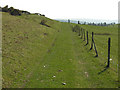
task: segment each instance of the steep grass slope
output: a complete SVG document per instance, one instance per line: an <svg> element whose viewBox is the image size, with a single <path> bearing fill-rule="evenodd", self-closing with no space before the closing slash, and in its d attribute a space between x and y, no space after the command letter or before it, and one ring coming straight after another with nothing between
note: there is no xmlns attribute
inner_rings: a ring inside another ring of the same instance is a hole
<svg viewBox="0 0 120 90"><path fill-rule="evenodd" d="M34 69L34 65L35 67L41 60L47 51L56 36L57 30L56 30L52 28L53 22L52 20L47 19L47 21L51 22L51 26L50 28L43 25L40 25L41 19L46 19L45 17L35 16L34 15L28 16L19 17L15 16L12 16L6 13L3 13L3 22L2 29L3 27L2 34L3 39L2 44L3 55L2 53L3 59L3 87L19 87L21 83L27 82L25 80L25 79L30 77L31 74ZM36 20L39 20L39 23L33 19L36 17ZM30 19L26 19L30 17L32 18ZM40 17L40 21L39 19Z"/></svg>

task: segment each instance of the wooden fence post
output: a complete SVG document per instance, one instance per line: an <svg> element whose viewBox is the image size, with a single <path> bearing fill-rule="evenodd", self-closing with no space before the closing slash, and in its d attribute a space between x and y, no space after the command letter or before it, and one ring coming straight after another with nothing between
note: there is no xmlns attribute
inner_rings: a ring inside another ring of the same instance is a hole
<svg viewBox="0 0 120 90"><path fill-rule="evenodd" d="M94 33L92 31L92 39L90 51L91 49L92 51L94 39L93 38Z"/></svg>
<svg viewBox="0 0 120 90"><path fill-rule="evenodd" d="M110 46L111 38L109 38L108 41L108 62L107 67L111 66L110 65Z"/></svg>
<svg viewBox="0 0 120 90"><path fill-rule="evenodd" d="M70 19L68 19L68 23L70 23Z"/></svg>
<svg viewBox="0 0 120 90"><path fill-rule="evenodd" d="M86 34L87 34L87 41L86 46L88 43L88 30Z"/></svg>
<svg viewBox="0 0 120 90"><path fill-rule="evenodd" d="M85 28L84 30L84 42L85 40Z"/></svg>
<svg viewBox="0 0 120 90"><path fill-rule="evenodd" d="M95 51L96 52L96 56L94 57L98 57L98 53L96 48L94 40L93 40Z"/></svg>

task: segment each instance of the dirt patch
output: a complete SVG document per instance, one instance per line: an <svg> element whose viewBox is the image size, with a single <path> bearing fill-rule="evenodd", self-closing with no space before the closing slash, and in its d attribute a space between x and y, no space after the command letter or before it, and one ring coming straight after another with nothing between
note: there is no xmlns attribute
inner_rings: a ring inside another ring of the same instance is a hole
<svg viewBox="0 0 120 90"><path fill-rule="evenodd" d="M33 72L31 72L26 76L26 80L23 80L23 83L21 87L18 88L24 88L27 83L29 82L29 78L30 78Z"/></svg>
<svg viewBox="0 0 120 90"><path fill-rule="evenodd" d="M50 53L51 51L52 50L48 49L47 53Z"/></svg>
<svg viewBox="0 0 120 90"><path fill-rule="evenodd" d="M55 45L53 42L52 47Z"/></svg>
<svg viewBox="0 0 120 90"><path fill-rule="evenodd" d="M44 35L48 35L48 33L44 33Z"/></svg>
<svg viewBox="0 0 120 90"><path fill-rule="evenodd" d="M62 72L64 70L58 70L58 72Z"/></svg>
<svg viewBox="0 0 120 90"><path fill-rule="evenodd" d="M55 45L56 37L52 44L52 47Z"/></svg>

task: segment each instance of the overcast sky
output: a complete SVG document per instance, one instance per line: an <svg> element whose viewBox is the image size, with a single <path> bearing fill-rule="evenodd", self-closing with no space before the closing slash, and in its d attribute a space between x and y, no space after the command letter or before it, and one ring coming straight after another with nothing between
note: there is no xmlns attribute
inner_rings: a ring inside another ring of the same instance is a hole
<svg viewBox="0 0 120 90"><path fill-rule="evenodd" d="M6 5L10 6L8 7L12 6L18 9L25 10L26 10L32 13L38 12L39 13L44 14L48 17L52 19L74 19L72 18L79 19L83 18L90 19L98 19L113 20L117 20L118 18L118 1L120 1L120 0L0 0L0 6L2 6L2 7Z"/></svg>

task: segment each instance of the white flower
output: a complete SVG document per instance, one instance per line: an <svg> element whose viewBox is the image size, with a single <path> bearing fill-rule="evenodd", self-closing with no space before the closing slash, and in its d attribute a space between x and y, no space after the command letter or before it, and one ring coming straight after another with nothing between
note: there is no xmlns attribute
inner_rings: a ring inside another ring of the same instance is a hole
<svg viewBox="0 0 120 90"><path fill-rule="evenodd" d="M112 61L112 59L109 60Z"/></svg>

